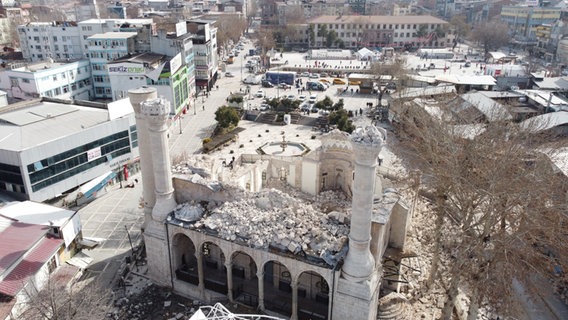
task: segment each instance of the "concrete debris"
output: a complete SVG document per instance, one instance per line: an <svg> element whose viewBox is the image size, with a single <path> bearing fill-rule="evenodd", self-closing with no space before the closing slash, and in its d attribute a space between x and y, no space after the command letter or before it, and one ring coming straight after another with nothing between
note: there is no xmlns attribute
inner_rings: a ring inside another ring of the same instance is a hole
<svg viewBox="0 0 568 320"><path fill-rule="evenodd" d="M370 125L370 126L356 128L351 134L350 137L351 141L374 146L381 146L386 140L386 131L382 128L378 128L374 126Z"/></svg>
<svg viewBox="0 0 568 320"><path fill-rule="evenodd" d="M260 192L250 193L246 196L238 197L233 201L226 202L215 208L202 219L190 226L216 232L219 237L232 241L244 242L248 246L265 249L271 246L284 249L296 254L303 252L319 257L327 248L329 254L340 252L346 243L349 230L349 220L347 212L334 211L327 213L321 207L331 207L330 202L334 203L333 207L345 211L349 208L349 202L340 200L338 193L327 191L320 194L316 202L310 203L291 194L275 189L266 189ZM186 204L177 207L186 208L193 208Z"/></svg>

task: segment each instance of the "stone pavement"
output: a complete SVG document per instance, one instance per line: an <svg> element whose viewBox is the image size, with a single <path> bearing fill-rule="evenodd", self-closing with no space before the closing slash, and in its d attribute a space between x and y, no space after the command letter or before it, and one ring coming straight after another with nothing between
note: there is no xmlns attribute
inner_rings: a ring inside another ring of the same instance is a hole
<svg viewBox="0 0 568 320"><path fill-rule="evenodd" d="M144 217L143 211L139 206L142 190L141 179L140 175L133 175L130 181L139 180L134 188L122 188L117 184L109 188L107 193L89 203L79 210L83 229L83 237L107 239L93 249L83 250L87 255L91 256L94 260L87 270L90 275L99 277L100 283L104 285L111 285L114 281L116 275L120 268L125 256L131 255L131 248L129 236L134 247L141 242L141 229Z"/></svg>

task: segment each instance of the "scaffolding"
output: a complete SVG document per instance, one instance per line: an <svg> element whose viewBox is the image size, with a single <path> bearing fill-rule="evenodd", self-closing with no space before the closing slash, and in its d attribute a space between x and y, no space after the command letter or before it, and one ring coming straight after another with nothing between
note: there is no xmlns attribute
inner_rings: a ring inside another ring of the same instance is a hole
<svg viewBox="0 0 568 320"><path fill-rule="evenodd" d="M192 320L251 320L284 320L284 319L276 317L264 315L244 314L234 314L231 312L224 306L220 303L217 303L213 306L203 306L189 319Z"/></svg>

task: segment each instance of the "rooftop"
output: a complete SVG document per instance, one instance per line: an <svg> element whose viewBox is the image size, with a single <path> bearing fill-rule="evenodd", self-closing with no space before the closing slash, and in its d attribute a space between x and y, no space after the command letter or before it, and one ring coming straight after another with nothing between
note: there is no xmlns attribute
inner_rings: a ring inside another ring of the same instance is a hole
<svg viewBox="0 0 568 320"><path fill-rule="evenodd" d="M138 34L135 32L105 32L107 33L99 34L95 34L89 37L88 39L127 39L133 37L134 37Z"/></svg>
<svg viewBox="0 0 568 320"><path fill-rule="evenodd" d="M119 117L124 115L124 113L116 112L111 112L103 108L87 107L63 103L37 100L30 103L30 101L22 102L23 106L19 108L10 105L0 110L0 146L0 150L21 151L64 137L72 135L89 128L94 127L111 119L110 115L116 113Z"/></svg>
<svg viewBox="0 0 568 320"><path fill-rule="evenodd" d="M23 223L48 226L52 224L55 226L63 226L75 213L75 211L65 209L41 203L30 201L26 201L22 202L10 203L0 209L0 215Z"/></svg>

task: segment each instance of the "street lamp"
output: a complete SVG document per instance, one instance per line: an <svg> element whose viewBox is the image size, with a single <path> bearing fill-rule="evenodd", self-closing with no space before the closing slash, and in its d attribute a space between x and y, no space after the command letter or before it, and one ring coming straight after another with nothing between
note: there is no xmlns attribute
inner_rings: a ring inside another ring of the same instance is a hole
<svg viewBox="0 0 568 320"><path fill-rule="evenodd" d="M194 93L194 115L196 115L196 93Z"/></svg>

